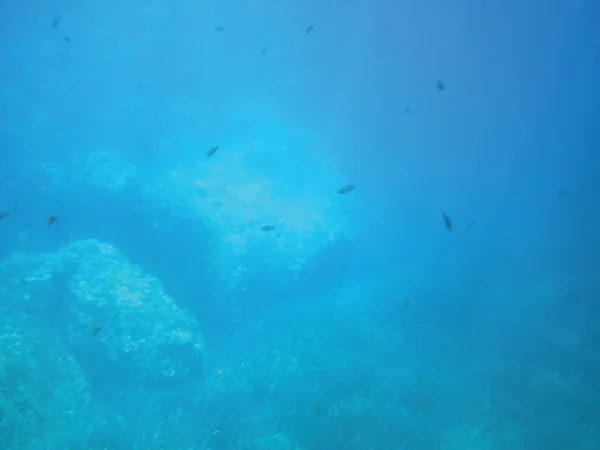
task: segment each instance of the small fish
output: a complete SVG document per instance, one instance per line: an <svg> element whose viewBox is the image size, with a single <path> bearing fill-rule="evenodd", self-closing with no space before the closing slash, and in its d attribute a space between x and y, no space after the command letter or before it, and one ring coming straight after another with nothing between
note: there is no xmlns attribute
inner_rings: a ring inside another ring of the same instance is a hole
<svg viewBox="0 0 600 450"><path fill-rule="evenodd" d="M406 108L404 112L405 114L409 114L411 110L411 107L410 106Z"/></svg>
<svg viewBox="0 0 600 450"><path fill-rule="evenodd" d="M11 215L9 214L11 213L6 212L0 212L0 220L1 220Z"/></svg>
<svg viewBox="0 0 600 450"><path fill-rule="evenodd" d="M443 212L442 211L443 218L446 228L450 231L452 231L452 223L448 216Z"/></svg>
<svg viewBox="0 0 600 450"><path fill-rule="evenodd" d="M356 187L355 185L346 185L342 187L338 190L339 195L340 194L345 194L350 192L357 188Z"/></svg>
<svg viewBox="0 0 600 450"><path fill-rule="evenodd" d="M220 26L215 27L215 30L213 30L217 33L220 33L225 30L224 29L223 27L219 25Z"/></svg>
<svg viewBox="0 0 600 450"><path fill-rule="evenodd" d="M566 188L562 188L557 190L557 195L558 195L562 196L568 194L568 190Z"/></svg>
<svg viewBox="0 0 600 450"><path fill-rule="evenodd" d="M103 327L97 327L93 329L91 333L94 337L98 335L101 330L102 332Z"/></svg>
<svg viewBox="0 0 600 450"><path fill-rule="evenodd" d="M210 149L207 153L207 157L211 157L212 156L218 151L219 147L218 145Z"/></svg>
<svg viewBox="0 0 600 450"><path fill-rule="evenodd" d="M141 90L146 90L147 88L147 86L141 83L138 83L137 86L138 89Z"/></svg>
<svg viewBox="0 0 600 450"><path fill-rule="evenodd" d="M67 43L71 43L72 41L72 40L69 36L65 36L64 39L65 42Z"/></svg>
<svg viewBox="0 0 600 450"><path fill-rule="evenodd" d="M27 280L23 277L21 280L21 283L26 285L28 284Z"/></svg>
<svg viewBox="0 0 600 450"><path fill-rule="evenodd" d="M472 220L471 223L470 221L466 227L466 230L469 231L472 226L476 223L476 220Z"/></svg>
<svg viewBox="0 0 600 450"><path fill-rule="evenodd" d="M444 82L438 79L436 82L436 88L441 91L445 90L445 86Z"/></svg>
<svg viewBox="0 0 600 450"><path fill-rule="evenodd" d="M411 305L411 301L407 299L408 300L404 300L403 304L404 308L409 308Z"/></svg>
<svg viewBox="0 0 600 450"><path fill-rule="evenodd" d="M305 35L306 33L307 35L311 33L314 28L314 25L310 25L305 31Z"/></svg>
<svg viewBox="0 0 600 450"><path fill-rule="evenodd" d="M52 28L54 29L58 27L61 21L61 17L56 17L52 22Z"/></svg>
<svg viewBox="0 0 600 450"><path fill-rule="evenodd" d="M49 227L55 223L58 219L57 217L53 216L49 216L45 221L46 226Z"/></svg>
<svg viewBox="0 0 600 450"><path fill-rule="evenodd" d="M318 407L314 409L313 414L315 417L319 416L321 412L321 408Z"/></svg>
<svg viewBox="0 0 600 450"><path fill-rule="evenodd" d="M267 53L267 48L265 45L262 49L261 54L264 55Z"/></svg>
<svg viewBox="0 0 600 450"><path fill-rule="evenodd" d="M544 319L546 323L549 323L550 321L550 315L548 314L546 314Z"/></svg>
<svg viewBox="0 0 600 450"><path fill-rule="evenodd" d="M261 227L261 230L265 232L273 231L275 228L274 226L270 225L265 225Z"/></svg>

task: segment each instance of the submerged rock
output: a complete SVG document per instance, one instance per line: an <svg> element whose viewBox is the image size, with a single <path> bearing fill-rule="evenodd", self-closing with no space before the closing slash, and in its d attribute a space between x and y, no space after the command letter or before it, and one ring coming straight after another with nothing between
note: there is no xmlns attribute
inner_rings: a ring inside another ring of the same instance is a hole
<svg viewBox="0 0 600 450"><path fill-rule="evenodd" d="M68 303L70 320L69 339L73 341L88 336L98 327L103 327L96 336L109 352L111 360L137 367L143 377L152 380L179 379L193 372L199 372L202 368L204 349L203 337L198 322L184 310L180 309L166 293L158 279L145 273L137 266L130 264L123 254L110 245L94 240L88 240L75 243L60 249L60 258L81 261L74 269L68 286L73 297Z"/></svg>
<svg viewBox="0 0 600 450"><path fill-rule="evenodd" d="M112 365L113 373L133 381L156 381L179 380L193 373L198 374L203 370L204 344L199 324L189 313L179 308L165 292L159 280L129 262L126 257L111 245L95 240L84 240L62 247L54 254L20 254L0 264L0 274L12 280L10 305L20 314L37 317L67 341L73 353L87 370L95 370L100 363L102 370L110 371L106 364ZM27 278L27 284L20 283L21 276Z"/></svg>
<svg viewBox="0 0 600 450"><path fill-rule="evenodd" d="M255 142L240 149L230 149L217 161L180 164L161 174L158 182L147 183L142 190L146 199L168 205L172 215L200 220L213 234L214 260L218 263L224 284L231 288L243 287L249 280L263 276L272 276L272 271L283 269L296 275L320 252L339 240L352 237L353 228L344 208L348 203L335 195L336 189L329 186L329 181L334 175L333 169L320 160L304 154L302 158L294 157L290 149L283 147L266 148ZM264 234L263 225L269 223L276 232ZM301 170L305 165L311 169Z"/></svg>
<svg viewBox="0 0 600 450"><path fill-rule="evenodd" d="M116 202L130 202L148 215L148 222L156 224L189 221L197 221L197 235L187 238L207 241L203 231L208 231L216 265L224 286L230 289L242 288L257 277L270 276L282 269L294 277L319 253L337 241L352 237L354 230L351 219L356 203L353 199L341 199L335 193L342 180L318 149L319 143L307 138L293 143L294 148L260 142L250 142L238 148L229 148L219 151L220 157L207 162L204 154L184 161L176 159L163 162L160 168L136 165L107 150L82 155L69 164L45 164L38 167L46 181L47 192L68 192L70 196L84 197L100 191L113 196ZM261 228L266 222L278 231L266 235Z"/></svg>
<svg viewBox="0 0 600 450"><path fill-rule="evenodd" d="M44 175L45 183L44 190L57 192L64 191L71 192L74 188L80 190L84 188L97 188L104 189L109 192L115 192L123 189L130 185L135 186L139 173L138 167L122 159L115 153L107 150L91 152L80 154L69 164L60 164L49 162L36 164L37 171Z"/></svg>
<svg viewBox="0 0 600 450"><path fill-rule="evenodd" d="M3 309L0 313L0 449L19 448L45 448L44 444L51 442L59 442L68 433L77 434L85 429L86 423L82 419L87 414L90 401L86 377L83 371L59 339L36 326L26 316Z"/></svg>

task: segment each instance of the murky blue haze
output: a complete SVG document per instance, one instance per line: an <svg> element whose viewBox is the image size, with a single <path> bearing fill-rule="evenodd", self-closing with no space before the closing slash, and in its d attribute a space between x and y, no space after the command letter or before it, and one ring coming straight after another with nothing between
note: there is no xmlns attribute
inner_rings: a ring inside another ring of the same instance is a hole
<svg viewBox="0 0 600 450"><path fill-rule="evenodd" d="M1 1L0 9L0 449L393 450L600 450L600 184L600 5L593 0L421 2L380 0L320 1L259 0Z"/></svg>

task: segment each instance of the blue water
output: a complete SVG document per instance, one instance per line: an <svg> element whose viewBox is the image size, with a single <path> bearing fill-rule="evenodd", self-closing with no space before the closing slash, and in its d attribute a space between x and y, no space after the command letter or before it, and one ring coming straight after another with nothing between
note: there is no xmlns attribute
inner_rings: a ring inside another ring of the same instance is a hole
<svg viewBox="0 0 600 450"><path fill-rule="evenodd" d="M600 185L600 5L590 0L513 2L271 1L27 1L20 3L5 0L0 5L0 212L8 213L0 221L0 449L393 450L600 450ZM337 191L349 183L357 188L344 195Z"/></svg>

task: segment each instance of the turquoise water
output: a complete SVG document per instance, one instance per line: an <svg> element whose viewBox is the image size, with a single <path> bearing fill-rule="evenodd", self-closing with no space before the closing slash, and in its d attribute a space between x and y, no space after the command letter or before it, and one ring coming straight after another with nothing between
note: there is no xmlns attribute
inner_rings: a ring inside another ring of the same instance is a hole
<svg viewBox="0 0 600 450"><path fill-rule="evenodd" d="M600 450L600 335L598 331L600 254L600 127L600 6L589 0L552 0L548 2L390 2L144 1L0 2L0 449L339 450Z"/></svg>

